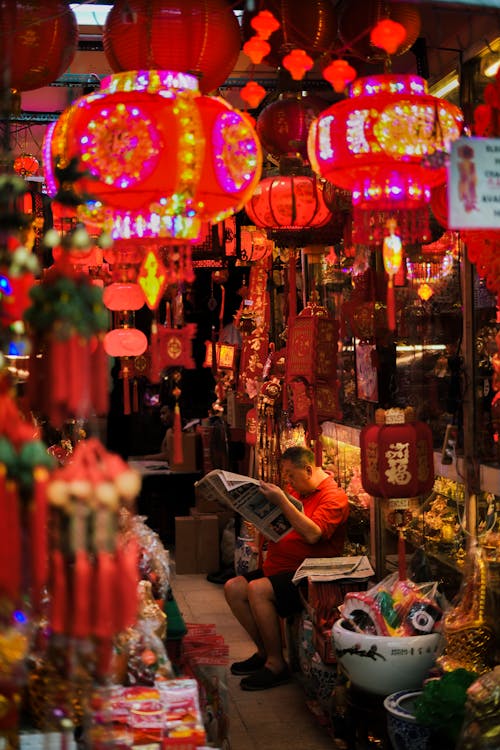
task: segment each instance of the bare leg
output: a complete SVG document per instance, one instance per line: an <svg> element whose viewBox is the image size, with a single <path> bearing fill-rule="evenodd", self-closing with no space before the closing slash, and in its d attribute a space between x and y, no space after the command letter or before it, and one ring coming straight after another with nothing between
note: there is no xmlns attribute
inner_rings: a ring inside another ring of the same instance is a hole
<svg viewBox="0 0 500 750"><path fill-rule="evenodd" d="M224 587L224 592L226 600L233 614L254 642L260 655L266 657L266 650L257 625L253 616L248 597L249 584L243 576L238 576L227 581Z"/></svg>
<svg viewBox="0 0 500 750"><path fill-rule="evenodd" d="M282 642L282 637L279 617L276 609L274 591L271 583L268 578L261 578L248 583L248 598L252 614L264 647L264 652L267 656L266 665L272 672L279 673L287 666L283 657Z"/></svg>

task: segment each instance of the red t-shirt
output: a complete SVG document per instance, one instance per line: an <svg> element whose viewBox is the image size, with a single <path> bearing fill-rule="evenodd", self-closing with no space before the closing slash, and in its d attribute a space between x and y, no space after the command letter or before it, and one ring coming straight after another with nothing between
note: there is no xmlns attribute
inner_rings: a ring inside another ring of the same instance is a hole
<svg viewBox="0 0 500 750"><path fill-rule="evenodd" d="M322 481L314 492L301 498L305 515L310 518L320 527L322 534L321 540L313 544L307 542L293 529L278 542L268 542L267 554L263 564L263 570L266 576L284 572L295 571L306 557L334 557L342 555L346 533L346 524L349 512L348 499L347 495L336 483L332 475Z"/></svg>

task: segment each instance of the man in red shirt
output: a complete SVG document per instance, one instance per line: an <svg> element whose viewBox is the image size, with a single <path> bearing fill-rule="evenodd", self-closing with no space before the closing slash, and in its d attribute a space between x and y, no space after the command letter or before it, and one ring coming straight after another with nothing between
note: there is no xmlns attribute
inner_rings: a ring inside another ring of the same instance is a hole
<svg viewBox="0 0 500 750"><path fill-rule="evenodd" d="M303 608L298 588L292 581L295 572L306 557L336 557L342 555L346 533L346 524L349 512L347 495L336 483L332 475L316 465L313 452L303 446L293 446L284 452L281 459L283 480L291 489L291 493L302 501L303 511L299 510L279 487L273 484L261 482L261 489L266 498L278 506L292 526L292 530L277 542L269 542L262 569L230 579L224 586L226 599L234 615L255 643L257 650L249 659L231 664L231 673L245 676L240 683L243 690L264 690L290 681L290 674L283 655L280 619L299 611Z"/></svg>

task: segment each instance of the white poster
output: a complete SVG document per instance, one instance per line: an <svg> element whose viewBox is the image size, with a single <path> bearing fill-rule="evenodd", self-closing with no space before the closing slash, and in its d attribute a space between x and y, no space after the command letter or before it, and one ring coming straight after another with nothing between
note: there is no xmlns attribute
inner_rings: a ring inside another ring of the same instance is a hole
<svg viewBox="0 0 500 750"><path fill-rule="evenodd" d="M449 229L500 229L500 139L472 137L457 139L452 145L448 179Z"/></svg>

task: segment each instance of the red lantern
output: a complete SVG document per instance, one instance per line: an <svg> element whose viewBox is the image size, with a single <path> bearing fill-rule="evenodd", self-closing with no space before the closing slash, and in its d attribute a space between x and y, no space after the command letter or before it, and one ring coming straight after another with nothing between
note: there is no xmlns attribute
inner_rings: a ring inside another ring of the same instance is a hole
<svg viewBox="0 0 500 750"><path fill-rule="evenodd" d="M260 64L264 58L268 55L271 50L270 44L265 40L259 36L254 36L247 41L243 46L243 52L249 57L253 64Z"/></svg>
<svg viewBox="0 0 500 750"><path fill-rule="evenodd" d="M342 93L350 82L351 83L356 77L356 70L345 60L341 59L337 59L332 61L329 65L322 70L322 75L332 86L337 93Z"/></svg>
<svg viewBox="0 0 500 750"><path fill-rule="evenodd" d="M370 36L370 40L373 45L382 49L390 55L394 55L402 45L405 40L407 35L405 27L403 25L388 18L379 20L372 30Z"/></svg>
<svg viewBox="0 0 500 750"><path fill-rule="evenodd" d="M423 495L432 489L434 482L434 466L432 433L429 427L421 422L415 421L411 409L405 411L398 409L391 409L386 411L377 409L376 416L377 423L363 428L360 434L361 464L361 477L363 489L372 496L388 498L402 498Z"/></svg>
<svg viewBox="0 0 500 750"><path fill-rule="evenodd" d="M430 234L428 219L431 188L446 181L446 167L432 168L425 164L424 157L438 150L449 150L452 141L459 137L463 120L462 112L448 101L428 95L426 81L418 76L386 74L357 79L351 86L349 98L340 101L325 110L311 125L308 146L309 159L315 171L334 184L352 192L353 222L356 233L355 241L364 245L382 241L386 221L396 215L402 238L406 241L428 240Z"/></svg>
<svg viewBox="0 0 500 750"><path fill-rule="evenodd" d="M13 168L16 173L24 177L29 176L36 175L40 165L38 159L31 154L22 154L14 160Z"/></svg>
<svg viewBox="0 0 500 750"><path fill-rule="evenodd" d="M265 178L259 184L252 197L245 207L246 213L256 226L272 229L283 229L294 230L324 226L330 220L331 215L324 202L322 183L314 177L302 176L282 176Z"/></svg>
<svg viewBox="0 0 500 750"><path fill-rule="evenodd" d="M55 193L64 176L57 174L56 167L75 160L80 177L74 183L74 189L82 204L91 196L98 200L87 209L81 208L81 218L102 222L115 239L139 239L188 240L197 238L203 221L218 221L241 208L256 188L261 168L261 151L257 136L247 118L221 99L200 95L194 76L167 71L129 71L104 79L101 90L78 100L64 112L47 134L44 145L44 159L49 192Z"/></svg>
<svg viewBox="0 0 500 750"><path fill-rule="evenodd" d="M132 357L141 355L146 351L148 343L147 338L143 332L134 328L118 328L107 332L104 339L104 348L107 354L112 357Z"/></svg>
<svg viewBox="0 0 500 750"><path fill-rule="evenodd" d="M282 64L290 73L294 80L302 80L304 77L306 72L312 69L314 63L313 59L302 49L294 49L287 55L283 57Z"/></svg>
<svg viewBox="0 0 500 750"><path fill-rule="evenodd" d="M144 293L138 283L133 283L115 282L105 287L103 291L103 302L106 307L113 311L128 311L137 310L143 307L145 303Z"/></svg>
<svg viewBox="0 0 500 750"><path fill-rule="evenodd" d="M265 230L249 226L242 226L240 233L240 258L242 262L253 262L262 260L271 254L274 246L273 242L267 238L267 235Z"/></svg>
<svg viewBox="0 0 500 750"><path fill-rule="evenodd" d="M249 81L242 89L240 93L242 100L246 102L252 109L257 107L259 105L266 95L266 89L254 81Z"/></svg>
<svg viewBox="0 0 500 750"><path fill-rule="evenodd" d="M279 21L274 17L270 11L266 10L262 10L257 15L252 18L251 23L252 28L254 28L260 38L267 40L271 34L279 29L280 25Z"/></svg>
<svg viewBox="0 0 500 750"><path fill-rule="evenodd" d="M42 3L35 3L30 0L9 0L0 3L0 36L2 40L2 57L3 67L9 74L9 78L2 81L10 88L20 91L27 91L47 86L64 73L71 64L77 49L78 31L76 17L66 0L46 0Z"/></svg>
<svg viewBox="0 0 500 750"><path fill-rule="evenodd" d="M279 28L272 33L270 37L271 52L267 55L266 60L272 67L279 67L282 63L282 58L293 48L303 49L313 59L320 57L325 51L332 47L337 36L337 21L333 5L329 0L311 0L307 2L297 2L297 0L266 0L265 4L266 10L270 11L280 24ZM251 23L257 12L244 10L242 22L243 37L247 40L255 33Z"/></svg>
<svg viewBox="0 0 500 750"><path fill-rule="evenodd" d="M195 74L200 78L199 88L204 93L210 93L225 81L235 66L241 46L241 36L238 21L230 5L222 0L134 0L116 0L106 19L103 34L103 44L106 57L114 72L149 69L169 70Z"/></svg>
<svg viewBox="0 0 500 750"><path fill-rule="evenodd" d="M364 0L362 14L357 3L345 3L342 7L338 24L338 33L345 46L357 57L373 62L382 59L383 55L380 48L374 46L370 39L370 33L383 16L387 16L393 21L402 25L406 33L405 38L392 54L401 55L410 49L420 34L421 20L416 3L387 1L383 3L378 0Z"/></svg>
<svg viewBox="0 0 500 750"><path fill-rule="evenodd" d="M291 95L283 94L280 98L264 107L257 118L256 128L257 134L263 147L267 152L276 157L284 155L300 154L303 158L307 158L307 139L310 126L313 121L326 106L325 100L314 96Z"/></svg>

